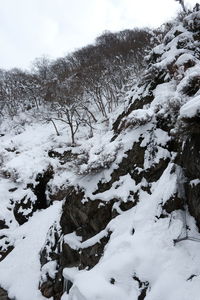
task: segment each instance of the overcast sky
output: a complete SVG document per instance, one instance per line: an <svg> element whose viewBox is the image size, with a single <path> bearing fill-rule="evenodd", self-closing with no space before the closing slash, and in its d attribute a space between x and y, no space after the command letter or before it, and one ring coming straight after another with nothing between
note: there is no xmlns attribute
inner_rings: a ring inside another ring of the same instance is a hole
<svg viewBox="0 0 200 300"><path fill-rule="evenodd" d="M97 36L101 34L104 30L116 31L129 28L149 26L156 27L175 16L177 11L180 10L180 5L173 0L0 0L0 68L12 68L14 67L27 68L31 67L31 62L37 57L44 55L54 58L61 57L74 50L93 42ZM186 3L192 7L199 0L187 0Z"/></svg>

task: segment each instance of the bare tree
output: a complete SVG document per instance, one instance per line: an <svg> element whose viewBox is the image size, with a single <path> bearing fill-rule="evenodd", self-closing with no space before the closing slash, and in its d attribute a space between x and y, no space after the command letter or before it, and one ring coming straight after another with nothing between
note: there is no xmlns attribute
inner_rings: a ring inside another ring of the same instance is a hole
<svg viewBox="0 0 200 300"><path fill-rule="evenodd" d="M174 1L179 2L182 7L183 11L186 13L187 12L184 2L184 0L176 0Z"/></svg>

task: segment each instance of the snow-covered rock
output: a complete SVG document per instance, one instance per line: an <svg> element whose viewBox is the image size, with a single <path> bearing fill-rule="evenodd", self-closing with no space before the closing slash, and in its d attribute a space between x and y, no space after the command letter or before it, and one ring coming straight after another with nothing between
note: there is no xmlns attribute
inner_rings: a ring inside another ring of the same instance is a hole
<svg viewBox="0 0 200 300"><path fill-rule="evenodd" d="M0 287L7 291L9 299L24 300L40 300L48 298L56 300L145 300L199 300L200 287L200 207L199 203L200 191L200 130L197 125L195 132L188 129L186 133L182 129L185 120L198 116L200 111L199 80L200 75L199 46L200 11L196 10L179 20L174 21L162 44L156 47L149 55L148 59L150 63L139 85L129 92L129 103L126 108L119 108L110 117L112 124L98 123L94 129L94 136L89 138L82 127L78 134L79 143L73 147L69 146L66 127L58 123L60 136L55 136L50 125L33 122L25 126L22 132L5 131L5 135L0 137L0 160L1 165L0 180ZM6 122L0 126L6 129Z"/></svg>

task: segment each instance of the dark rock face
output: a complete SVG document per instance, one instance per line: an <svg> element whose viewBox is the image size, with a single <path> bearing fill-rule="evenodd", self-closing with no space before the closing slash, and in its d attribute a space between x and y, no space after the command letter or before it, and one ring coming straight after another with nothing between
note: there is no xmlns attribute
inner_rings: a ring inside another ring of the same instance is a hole
<svg viewBox="0 0 200 300"><path fill-rule="evenodd" d="M54 223L55 224L50 227L48 234L45 246L43 248L40 253L40 261L42 268L47 262L52 261L56 262L57 266L57 273L56 273L54 278L51 278L48 274L44 274L46 275L46 279L44 280L42 279L40 283L39 288L41 291L42 295L46 297L47 298L54 297L55 300L60 299L63 293L63 278L62 273L63 267L59 265L60 261L61 249L61 233L58 224Z"/></svg>
<svg viewBox="0 0 200 300"><path fill-rule="evenodd" d="M189 210L192 216L194 216L196 220L197 224L200 230L200 183L199 183L195 185L193 185L187 184L186 188L186 192L188 204Z"/></svg>
<svg viewBox="0 0 200 300"><path fill-rule="evenodd" d="M53 170L50 166L43 174L38 174L37 179L36 177L36 181L37 183L34 188L33 184L29 184L26 189L31 189L35 195L37 199L34 203L30 198L26 198L28 197L26 196L19 201L15 203L14 210L13 210L15 218L19 224L20 225L21 225L28 221L29 217L31 217L34 212L39 209L44 209L48 207L46 192L47 182L48 184L49 180L53 178ZM27 214L26 215L23 211L27 210L28 209L31 211Z"/></svg>
<svg viewBox="0 0 200 300"><path fill-rule="evenodd" d="M0 261L1 261L15 248L13 246L8 244L3 250L1 246L0 249L0 256L1 254Z"/></svg>
<svg viewBox="0 0 200 300"><path fill-rule="evenodd" d="M159 163L153 165L151 168L147 169L144 173L144 178L149 182L154 182L158 180L159 179L166 168L167 167L170 160L171 159L160 159Z"/></svg>
<svg viewBox="0 0 200 300"><path fill-rule="evenodd" d="M182 159L183 167L185 170L185 172L186 176L192 180L200 177L200 136L200 132L199 135L193 135L187 138L186 142L185 142L183 151L182 155Z"/></svg>
<svg viewBox="0 0 200 300"><path fill-rule="evenodd" d="M181 162L186 175L187 181L185 184L185 191L187 203L189 210L191 214L196 220L198 226L200 229L200 183L194 181L194 183L190 182L193 180L199 180L200 178L200 133L198 134L193 134L187 138L187 139L184 145L182 156L182 160Z"/></svg>
<svg viewBox="0 0 200 300"><path fill-rule="evenodd" d="M10 228L6 225L5 220L0 220L0 231L1 229L5 229Z"/></svg>
<svg viewBox="0 0 200 300"><path fill-rule="evenodd" d="M51 149L48 153L49 157L54 158L58 158L60 162L61 165L63 165L67 162L73 161L73 160L77 158L78 154L73 154L71 150L66 151L65 150L62 154L56 151L52 150Z"/></svg>
<svg viewBox="0 0 200 300"><path fill-rule="evenodd" d="M112 218L112 212L113 200L105 203L100 200L88 201L86 200L84 204L82 201L84 198L84 192L80 190L77 190L72 187L67 195L67 199L63 208L63 213L60 222L61 227L64 234L67 234L75 231L77 235L82 237L82 242L90 238L105 228L107 224Z"/></svg>
<svg viewBox="0 0 200 300"><path fill-rule="evenodd" d="M21 225L28 221L29 217L32 216L33 212L35 211L33 203L30 198L27 198L26 196L23 198L18 202L16 202L13 211L14 215L17 222ZM31 212L25 215L22 211L27 209L31 209Z"/></svg>
<svg viewBox="0 0 200 300"><path fill-rule="evenodd" d="M52 296L56 294L56 292L53 287L53 282L50 277L49 279L48 277L48 280L41 284L40 289L43 296L47 298L51 298Z"/></svg>
<svg viewBox="0 0 200 300"><path fill-rule="evenodd" d="M150 86L147 86L148 89L149 87L149 94L146 96L141 97L137 99L132 103L130 105L127 111L124 111L122 114L121 113L113 124L113 130L115 134L119 134L123 129L125 129L123 125L125 124L122 122L123 118L124 118L129 115L132 111L138 109L142 109L144 105L148 104L149 103L153 100L153 96L152 91ZM131 98L130 101L131 103ZM116 137L115 135L114 137Z"/></svg>
<svg viewBox="0 0 200 300"><path fill-rule="evenodd" d="M73 188L75 187L70 187L66 193L66 199L60 221L61 231L60 236L65 234L74 233L81 238L82 243L83 242L94 236L103 230L111 219L116 216L116 212L112 210L114 200L104 203L100 200L96 200L92 201L89 199L83 202L84 196L84 191ZM56 277L52 279L49 276L46 281L41 283L40 290L45 297L54 297L54 300L59 300L63 292L63 279L62 272L65 267L77 267L80 269L91 268L96 265L103 254L104 248L108 241L110 236L109 232L93 245L91 246L74 250L66 243L62 241L62 248L59 244L59 237L55 230L56 239L55 246L51 245L52 252L47 254L45 246L41 253L41 264L43 265L48 262L47 257L49 255L51 259L57 261L57 270Z"/></svg>
<svg viewBox="0 0 200 300"><path fill-rule="evenodd" d="M197 77L192 78L189 82L187 86L184 87L183 92L185 94L189 96L192 96L196 94L199 89L200 83L200 76L195 76Z"/></svg>
<svg viewBox="0 0 200 300"><path fill-rule="evenodd" d="M146 296L148 288L149 288L149 282L145 281L147 282L143 282L135 275L134 274L133 278L138 284L139 289L140 291L140 295L138 296L138 300L144 300Z"/></svg>
<svg viewBox="0 0 200 300"><path fill-rule="evenodd" d="M67 197L67 199L63 208L63 212L60 223L62 230L63 234L66 234L74 232L78 236L80 236L83 242L94 236L103 230L111 219L113 218L115 214L112 209L114 200L104 203L100 200L96 200L92 201L88 199L88 201L84 202L81 201L84 199L84 192L80 190L76 190L73 188L71 188ZM78 251L71 248L68 244L64 243L62 249L59 260L59 264L63 267L71 267L76 266L80 269L83 269L87 267L91 268L97 264L103 253L104 248L107 243L109 239L109 233L103 237L98 242L93 245L89 247L80 248Z"/></svg>
<svg viewBox="0 0 200 300"><path fill-rule="evenodd" d="M10 244L9 239L6 235L2 234L1 236L0 234L0 240L4 239L2 240L4 241L3 243L0 247L0 261L2 261L14 248L12 244ZM9 227L6 225L5 220L0 220L0 230L4 229L8 229Z"/></svg>
<svg viewBox="0 0 200 300"><path fill-rule="evenodd" d="M104 248L108 241L109 236L103 238L97 243L93 246L82 249L78 249L74 250L68 244L64 243L62 246L62 250L59 254L57 258L57 272L55 278L50 278L48 275L46 280L39 285L42 295L48 298L53 297L54 300L60 300L61 297L64 291L64 280L62 274L63 269L66 267L77 267L80 269L84 269L89 266L91 268L96 265L103 254Z"/></svg>
<svg viewBox="0 0 200 300"><path fill-rule="evenodd" d="M65 196L66 200L63 206L62 215L60 221L61 232L60 237L72 233L76 234L83 242L93 237L104 229L111 219L115 217L118 213L113 208L113 204L120 200L116 199L109 199L108 203L100 200L92 200L85 198L84 190L72 186L65 190L61 190L62 198ZM57 271L55 279L48 276L46 281L41 283L40 290L45 297L53 297L54 300L59 300L63 292L64 284L62 272L65 267L77 267L80 269L90 269L96 265L103 254L104 248L108 242L110 237L111 232L109 232L96 243L86 248L72 249L68 243L64 242L59 246L59 236L55 237L57 245L51 247L52 251L49 255L51 259L56 261L57 265ZM158 180L169 163L169 159L162 160L157 164L155 164L150 168L144 171L144 157L146 148L140 146L142 139L138 142L134 143L132 148L126 152L124 157L118 167L111 175L111 180L105 183L99 182L97 190L92 194L100 196L105 191L110 189L114 182L118 181L120 177L129 174L138 184L144 178L150 182ZM119 208L123 211L130 209L137 204L139 198L137 193L130 192L130 196L126 203L121 202ZM141 283L139 300L145 299L148 287L145 283ZM41 253L41 262L43 266L48 261L45 247ZM144 185L143 189L150 193L150 188ZM143 171L137 172L138 167Z"/></svg>
<svg viewBox="0 0 200 300"><path fill-rule="evenodd" d="M0 300L15 300L8 297L8 292L7 294L6 290L4 290L4 289L0 287Z"/></svg>
<svg viewBox="0 0 200 300"><path fill-rule="evenodd" d="M175 194L164 204L163 208L163 210L164 208L167 213L170 213L176 210L180 209L184 209L184 202L182 198L178 197L178 194L177 193Z"/></svg>
<svg viewBox="0 0 200 300"><path fill-rule="evenodd" d="M123 176L129 173L136 181L140 181L141 179L141 175L137 174L134 171L134 167L136 167L143 168L144 160L144 153L146 148L140 146L141 142L142 141L134 143L132 149L131 149L126 152L125 151L125 156L122 160L117 169L115 169L111 175L111 179L110 181L105 183L99 182L98 185L98 189L93 194L97 194L105 191L110 189L112 185L115 181L119 180L120 176Z"/></svg>
<svg viewBox="0 0 200 300"><path fill-rule="evenodd" d="M43 209L48 207L46 196L46 187L49 180L53 178L53 169L54 168L50 167L42 174L38 174L37 179L36 177L36 182L38 182L38 183L33 189L33 191L37 198L36 204L36 208L39 209Z"/></svg>
<svg viewBox="0 0 200 300"><path fill-rule="evenodd" d="M54 300L60 300L61 297L63 293L63 279L61 271L60 273L59 271L56 275L55 279L53 279L48 276L47 281L43 282L40 286L40 288L41 292L44 297L49 298L53 297Z"/></svg>
<svg viewBox="0 0 200 300"><path fill-rule="evenodd" d="M118 167L113 171L109 182L99 181L97 190L93 194L100 199L93 201L85 196L84 190L77 187L69 187L65 190L59 190L58 193L50 198L55 199L66 199L63 208L60 224L61 232L55 236L55 245L51 245L51 252L47 254L46 247L41 252L41 262L42 266L48 262L47 256L52 260L56 261L57 267L57 272L54 279L47 276L47 280L41 283L40 288L43 295L48 298L53 297L54 300L60 300L64 287L64 283L62 272L65 267L76 267L80 269L91 269L96 265L103 254L105 246L109 240L111 232L107 232L99 241L88 247L82 247L81 243L93 237L105 229L110 220L118 214L112 207L120 199L110 199L106 202L101 201L100 197L102 193L112 188L113 184L118 181L120 177L128 174L135 180L136 184L141 183L146 180L146 186L141 184L140 188L150 194L152 183L158 181L169 164L172 163L179 166L185 178L180 178L180 186L177 182L177 188L173 195L164 203L160 203L162 210L161 214L155 218L167 218L174 210L184 210L187 203L191 215L195 218L200 230L200 180L200 145L200 119L199 115L187 120L181 120L184 124L182 129L178 133L173 135L172 130L179 126L177 120L179 116L180 104L178 101L166 110L164 114L155 112L154 120L147 120L147 122L153 121L153 129L161 129L171 137L162 148L168 151L169 155L159 159L154 162L159 145L153 140L145 147L141 146L142 138L137 142L133 144L131 149L125 153L124 157ZM160 84L168 82L172 79L178 81L177 75L179 70L176 64L176 58L165 66L159 68L154 63L160 62L161 54L157 53L151 53L149 60L150 65L143 79L138 88L141 88L141 94L138 94L136 100L131 96L128 108L117 118L113 125L113 129L114 135L111 141L114 141L121 133L134 127L134 123L126 124L126 118L130 115L132 111L148 107L154 98L154 90ZM199 91L200 78L198 76L188 81L181 91L185 96L192 97ZM123 211L129 210L139 202L139 192L132 191L129 196L126 202L119 202L119 208ZM138 283L139 293L138 300L144 300L147 294L150 289L148 281L142 281L134 274L133 279ZM59 158L61 165L76 158L70 151L66 151L61 155L54 151L50 151L48 156ZM68 244L66 240L62 240L63 236L71 233L82 239L79 246L74 249ZM146 149L152 156L152 164L148 169L144 169L144 162ZM191 43L187 39L183 40L177 41L177 49L190 47ZM182 67L184 72L195 65L195 60L187 60ZM183 33L179 30L174 32L174 36L165 38L164 44L165 46L171 42L174 37L177 37ZM199 31L198 24L194 22L194 26L193 31ZM116 282L115 278L110 278L110 282L113 286ZM195 32L196 40L199 40L199 32ZM45 199L43 192L36 195L43 195L39 198ZM43 183L39 186L39 190L42 190ZM133 227L132 234L136 231ZM173 172L177 172L175 166ZM142 123L137 126L145 124Z"/></svg>

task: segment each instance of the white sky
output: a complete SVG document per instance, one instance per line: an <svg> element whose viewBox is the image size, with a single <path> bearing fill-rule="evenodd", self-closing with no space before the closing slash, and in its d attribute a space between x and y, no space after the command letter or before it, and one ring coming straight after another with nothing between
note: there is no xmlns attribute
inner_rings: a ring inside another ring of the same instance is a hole
<svg viewBox="0 0 200 300"><path fill-rule="evenodd" d="M105 30L116 31L129 28L149 26L154 27L158 26L175 16L177 11L180 10L180 5L173 0L0 0L0 68L12 68L14 67L27 68L31 67L31 62L37 57L44 55L54 58L61 57L74 50L93 42L95 38ZM186 0L185 2L191 7L199 0Z"/></svg>

